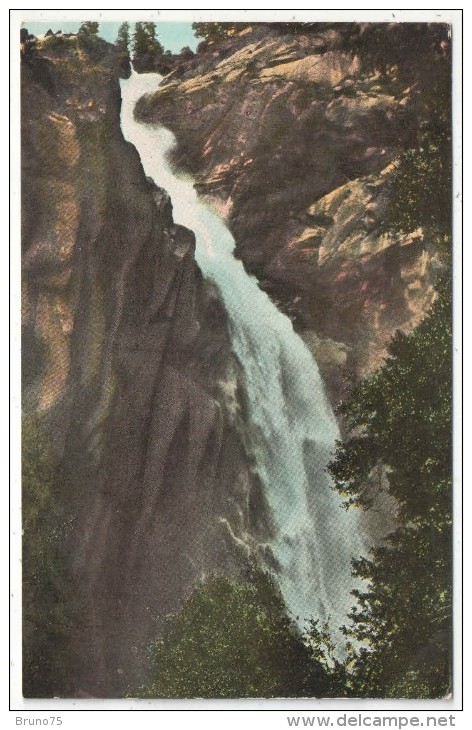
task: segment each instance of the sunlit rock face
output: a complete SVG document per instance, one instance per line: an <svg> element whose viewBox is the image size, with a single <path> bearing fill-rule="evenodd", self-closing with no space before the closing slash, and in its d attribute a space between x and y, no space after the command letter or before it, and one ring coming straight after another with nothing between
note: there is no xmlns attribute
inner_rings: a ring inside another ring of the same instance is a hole
<svg viewBox="0 0 472 730"><path fill-rule="evenodd" d="M423 317L434 297L433 284L441 264L437 251L423 238L422 231L410 231L400 237L379 232L385 211L385 191L395 158L415 138L418 121L411 103L411 88L398 93L378 74L362 75L360 59L344 54L339 34L333 27L317 33L289 32L266 25L238 33L219 47L213 46L166 78L157 92L142 99L136 110L139 119L161 123L174 130L179 143L172 160L195 175L199 192L209 196L227 221L236 241L237 253L277 304L292 317L298 330L313 341L310 332L327 344L315 346L334 403L343 395L346 378L363 376L378 367L385 355L385 345L398 327L409 332Z"/></svg>

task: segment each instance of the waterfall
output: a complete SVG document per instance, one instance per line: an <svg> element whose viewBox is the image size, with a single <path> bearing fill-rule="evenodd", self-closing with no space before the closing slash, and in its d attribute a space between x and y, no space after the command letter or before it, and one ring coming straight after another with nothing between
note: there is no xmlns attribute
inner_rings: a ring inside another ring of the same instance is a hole
<svg viewBox="0 0 472 730"><path fill-rule="evenodd" d="M355 602L350 593L354 585L350 567L351 559L365 553L357 512L343 510L341 497L332 489L325 467L333 452L338 433L337 423L325 394L322 380L312 355L293 329L291 321L280 312L258 285L256 278L247 274L242 263L233 256L235 242L221 217L198 197L190 178L175 175L166 157L176 143L173 134L165 128L139 123L133 117L134 104L141 96L156 89L162 77L157 74L134 74L122 83L122 127L125 138L135 145L140 155L145 172L171 195L174 220L194 231L197 243L196 257L203 274L214 282L219 289L230 320L233 348L243 368L250 423L250 440L275 527L275 534L269 546L278 565L276 576L286 605L302 626L312 617L325 621L330 616L330 626L335 637L342 639L337 627L345 623L350 608Z"/></svg>

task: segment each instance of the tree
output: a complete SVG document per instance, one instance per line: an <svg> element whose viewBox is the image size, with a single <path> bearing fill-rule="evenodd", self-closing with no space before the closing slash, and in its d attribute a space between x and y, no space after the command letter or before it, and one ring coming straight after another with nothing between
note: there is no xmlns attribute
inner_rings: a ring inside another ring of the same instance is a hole
<svg viewBox="0 0 472 730"><path fill-rule="evenodd" d="M93 63L100 63L109 54L109 44L102 38L98 35L99 23L97 22L87 21L79 29L77 36L77 47L88 56L89 60Z"/></svg>
<svg viewBox="0 0 472 730"><path fill-rule="evenodd" d="M125 21L119 26L117 37L115 44L117 61L119 74L121 78L129 78L131 74L131 68L129 51L130 39L130 27L129 23Z"/></svg>
<svg viewBox="0 0 472 730"><path fill-rule="evenodd" d="M156 24L153 22L144 22L144 30L148 37L148 53L151 53L153 55L158 55L163 53L164 49L160 42L157 40L156 29Z"/></svg>
<svg viewBox="0 0 472 730"><path fill-rule="evenodd" d="M133 41L132 45L133 53L134 57L143 55L147 53L147 37L144 28L143 23L137 21L135 25L135 30L133 36Z"/></svg>
<svg viewBox="0 0 472 730"><path fill-rule="evenodd" d="M358 602L345 633L363 647L352 651L346 662L346 685L353 696L376 697L437 698L450 692L452 623L451 469L452 449L452 308L449 246L451 241L452 176L450 100L451 77L448 26L441 24L385 24L347 27L344 41L351 52L358 54L365 73L377 72L399 92L409 86L410 102L419 120L416 137L398 158L387 185L387 207L382 229L401 234L421 227L425 247L432 244L446 265L433 310L410 336L398 332L390 344L385 365L370 378L359 383L342 409L349 436L340 444L329 468L338 490L347 497L347 505L369 509L371 502L371 479L376 470L386 471L389 493L395 497L398 507L396 530L366 558L353 562L354 575L363 579L367 588L353 592Z"/></svg>
<svg viewBox="0 0 472 730"><path fill-rule="evenodd" d="M222 41L249 26L247 23L216 23L218 22L200 23L197 22L192 24L192 28L196 37L203 38L206 43L211 44L221 43Z"/></svg>
<svg viewBox="0 0 472 730"><path fill-rule="evenodd" d="M87 21L81 25L78 32L79 35L90 36L98 36L99 23L92 21Z"/></svg>
<svg viewBox="0 0 472 730"><path fill-rule="evenodd" d="M119 27L115 44L120 51L128 51L130 43L130 26L129 22L125 21Z"/></svg>
<svg viewBox="0 0 472 730"><path fill-rule="evenodd" d="M137 22L135 25L135 31L133 37L133 63L135 70L139 73L144 72L151 72L157 70L161 59L164 53L163 47L157 39L156 30L156 24L153 22Z"/></svg>
<svg viewBox="0 0 472 730"><path fill-rule="evenodd" d="M353 627L346 633L358 640L363 640L367 646L358 652L353 663L354 670L349 678L356 697L385 697L419 699L440 698L451 692L451 643L452 639L451 548L450 517L446 517L431 524L402 526L391 535L385 544L373 550L370 559L356 560L353 573L368 582L368 589L356 593L360 605L352 615Z"/></svg>
<svg viewBox="0 0 472 730"><path fill-rule="evenodd" d="M402 233L411 231L421 226L427 236L438 244L441 251L449 253L452 225L452 158L451 133L449 128L438 123L439 115L435 115L436 122L423 124L416 146L406 151L399 159L387 185L388 205L382 229Z"/></svg>
<svg viewBox="0 0 472 730"><path fill-rule="evenodd" d="M452 79L450 29L446 23L371 23L367 24L347 24L341 33L343 50L358 57L363 73L380 73L380 83L389 84L391 92L401 95L409 88L409 108L418 119L416 138L412 138L396 162L396 167L388 182L389 205L382 229L405 233L421 226L442 250L446 250L451 238L452 182L451 111L451 83Z"/></svg>
<svg viewBox="0 0 472 730"><path fill-rule="evenodd" d="M180 51L178 55L179 55L182 60L187 61L193 58L195 54L194 53L189 46L184 46Z"/></svg>
<svg viewBox="0 0 472 730"><path fill-rule="evenodd" d="M156 24L153 22L137 22L135 25L135 32L133 38L133 49L134 57L151 56L156 56L163 53L163 47L157 39L156 30Z"/></svg>
<svg viewBox="0 0 472 730"><path fill-rule="evenodd" d="M450 27L445 23L413 23L393 22L391 23L353 23L343 24L341 31L343 50L358 57L364 73L380 72L382 74L389 74L401 84L418 82L424 89L430 82L428 71L444 62L449 65L450 57Z"/></svg>
<svg viewBox="0 0 472 730"><path fill-rule="evenodd" d="M163 632L150 647L152 680L138 690L138 697L190 698L194 697L219 698L308 696L316 692L318 696L325 696L329 690L327 676L321 665L312 661L310 649L303 642L287 616L284 604L268 576L253 571L247 580L216 576L211 577L191 595L180 612L170 617Z"/></svg>
<svg viewBox="0 0 472 730"><path fill-rule="evenodd" d="M342 410L351 436L338 446L334 459L329 467L337 489L348 498L348 504L368 508L369 502L365 487L373 470L380 464L387 468L389 491L398 502L397 528L382 545L373 549L370 556L354 562L354 574L367 581L367 589L353 592L359 603L351 616L352 622L346 633L359 642L367 642L367 646L353 653L349 660L354 667L349 680L356 696L427 698L444 696L450 689L452 609L451 590L451 479L452 433L451 416L452 340L450 283L445 280L430 314L411 335L397 333L389 347L389 356L383 367L370 378L360 383Z"/></svg>
<svg viewBox="0 0 472 730"><path fill-rule="evenodd" d="M21 57L23 61L30 62L35 55L37 50L37 39L34 35L30 34L26 28L20 28L20 43Z"/></svg>
<svg viewBox="0 0 472 730"><path fill-rule="evenodd" d="M452 338L450 284L444 282L439 296L430 313L411 335L397 332L388 348L388 357L383 367L372 376L359 384L348 401L340 409L353 436L338 445L335 461L329 467L339 490L347 495L351 503L365 506L363 486L371 470L381 462L388 467L389 490L399 503L401 517L404 521L417 520L437 505L443 512L449 508L449 491L441 487L449 478L452 448L451 418Z"/></svg>

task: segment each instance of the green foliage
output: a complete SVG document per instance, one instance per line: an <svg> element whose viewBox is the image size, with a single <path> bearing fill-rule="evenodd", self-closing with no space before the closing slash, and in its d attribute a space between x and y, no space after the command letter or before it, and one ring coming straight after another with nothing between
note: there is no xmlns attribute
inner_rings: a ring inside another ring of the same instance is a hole
<svg viewBox="0 0 472 730"><path fill-rule="evenodd" d="M412 230L415 226L421 226L426 234L434 238L443 251L448 252L452 230L452 163L451 88L452 81L450 51L450 43L447 37L447 26L440 25L435 34L429 56L425 53L426 61L422 69L421 81L413 77L410 82L416 85L416 91L413 96L413 106L417 112L420 122L415 145L401 157L390 184L390 204L386 222L392 230L401 231Z"/></svg>
<svg viewBox="0 0 472 730"><path fill-rule="evenodd" d="M370 378L360 383L342 409L350 436L340 444L329 468L338 490L347 497L347 505L370 508L372 474L386 471L389 491L398 504L397 529L368 557L354 562L354 575L366 581L366 590L353 592L358 601L345 634L364 645L361 650L352 649L345 663L345 690L358 697L435 698L450 692L452 617L451 577L452 573L451 535L452 385L452 308L450 282L446 272L430 314L410 336L398 332L390 344L385 365ZM365 72L380 74L380 84L391 78L394 94L410 87L411 107L419 120L416 138L398 160L388 183L388 203L382 229L400 233L422 228L426 244L432 241L447 261L451 239L452 175L450 109L451 68L448 29L446 25L406 24L388 24L347 28L350 52L358 54Z"/></svg>
<svg viewBox="0 0 472 730"><path fill-rule="evenodd" d="M21 57L23 61L29 62L35 55L37 51L37 39L34 35L30 34L26 28L20 28L20 45Z"/></svg>
<svg viewBox="0 0 472 730"><path fill-rule="evenodd" d="M41 51L45 53L65 53L69 51L76 51L78 40L75 36L67 37L61 34L52 34L44 38L41 43Z"/></svg>
<svg viewBox="0 0 472 730"><path fill-rule="evenodd" d="M286 614L283 602L267 576L254 573L245 581L216 576L209 579L192 594L179 613L169 618L165 629L150 648L153 681L137 691L139 697L194 698L215 698L307 696L314 693L322 697L328 690L328 679L322 667L310 660L310 650L301 640Z"/></svg>
<svg viewBox="0 0 472 730"><path fill-rule="evenodd" d="M443 23L375 23L371 24L347 24L341 32L343 50L358 57L364 74L378 74L378 84L389 87L391 93L402 96L407 88L410 99L409 108L419 121L415 137L409 140L408 147L398 160L396 169L389 182L389 204L383 225L384 230L407 232L421 227L440 244L450 243L452 196L451 105L451 55L449 26Z"/></svg>
<svg viewBox="0 0 472 730"><path fill-rule="evenodd" d="M439 246L441 251L448 253L451 240L452 218L452 145L451 122L451 73L448 55L431 58L431 66L424 72L427 81L417 82L412 79L416 89L412 102L420 121L417 136L411 147L398 159L395 171L390 177L388 188L389 202L383 226L384 230L406 232L422 226L425 234Z"/></svg>
<svg viewBox="0 0 472 730"><path fill-rule="evenodd" d="M123 22L119 27L115 44L118 71L121 78L128 78L131 74L131 70L129 50L130 44L130 24L127 22Z"/></svg>
<svg viewBox="0 0 472 730"><path fill-rule="evenodd" d="M433 237L439 245L447 251L451 239L452 217L452 165L450 132L443 129L424 130L418 142L418 146L407 151L399 160L396 168L390 178L388 186L389 203L383 225L383 229L399 232L407 232L421 226L429 237Z"/></svg>
<svg viewBox="0 0 472 730"><path fill-rule="evenodd" d="M342 409L352 436L339 444L335 457L329 468L338 490L348 497L348 503L366 507L365 486L373 469L381 464L387 466L389 491L398 501L398 527L383 545L373 549L369 558L355 561L353 574L367 580L367 590L354 592L359 604L351 615L352 625L345 631L350 637L367 643L367 647L350 655L348 682L355 696L428 698L444 696L450 690L450 652L452 619L451 578L451 471L452 446L451 397L452 358L451 293L448 284L444 283L430 314L411 335L397 333L389 348L389 356L384 366L369 379L361 382Z"/></svg>
<svg viewBox="0 0 472 730"><path fill-rule="evenodd" d="M79 35L94 36L98 35L99 23L92 21L87 21L81 25L78 32Z"/></svg>
<svg viewBox="0 0 472 730"><path fill-rule="evenodd" d="M76 41L78 49L87 55L92 62L97 63L103 60L109 54L109 45L105 40L98 36L98 30L99 24L96 22L87 22L82 25L78 32Z"/></svg>
<svg viewBox="0 0 472 730"><path fill-rule="evenodd" d="M373 549L371 559L356 560L354 574L368 581L369 589L357 593L359 606L352 616L353 626L350 635L367 643L368 648L358 652L350 680L357 696L421 698L437 698L445 696L450 690L452 615L451 574L451 550L450 517L435 515L430 524L424 519L418 524L400 527L383 546Z"/></svg>
<svg viewBox="0 0 472 730"><path fill-rule="evenodd" d="M181 59L187 61L193 58L195 54L189 46L184 46L186 47L182 47L178 55L179 55Z"/></svg>
<svg viewBox="0 0 472 730"><path fill-rule="evenodd" d="M44 429L38 417L30 415L24 418L22 432L22 459L23 577L23 689L25 697L49 697L66 692L69 686L68 645L70 633L70 620L66 608L70 588L63 560L63 544L70 526L70 519L62 508L58 493L58 484L63 480L52 456Z"/></svg>
<svg viewBox="0 0 472 730"><path fill-rule="evenodd" d="M163 54L164 50L156 35L156 24L153 22L137 22L135 25L135 31L133 37L133 49L134 57L150 56L153 57Z"/></svg>
<svg viewBox="0 0 472 730"><path fill-rule="evenodd" d="M126 21L119 26L117 36L116 45L119 49L124 51L128 51L130 42L130 24Z"/></svg>
<svg viewBox="0 0 472 730"><path fill-rule="evenodd" d="M349 401L340 408L353 435L338 446L336 458L329 468L339 490L348 496L351 503L365 506L363 499L363 486L373 468L380 463L388 467L389 490L400 504L400 517L405 520L416 520L435 508L442 513L449 508L449 491L447 485L450 473L452 445L451 418L452 350L451 294L446 283L428 316L410 336L398 331L388 348L388 357L384 366L371 377L358 385Z"/></svg>
<svg viewBox="0 0 472 730"><path fill-rule="evenodd" d="M196 37L203 38L206 43L211 44L216 44L221 42L247 27L250 24L244 23L220 23L216 22L202 23L197 22L192 24L192 28Z"/></svg>
<svg viewBox="0 0 472 730"><path fill-rule="evenodd" d="M133 64L134 68L138 73L155 71L159 66L159 62L162 62L164 51L163 47L158 40L156 34L156 24L152 22L136 22L132 45L133 49Z"/></svg>
<svg viewBox="0 0 472 730"><path fill-rule="evenodd" d="M345 24L342 28L342 45L344 50L358 56L364 72L378 71L382 73L394 71L403 83L418 81L425 83L425 70L443 60L447 61L450 50L449 25L442 23L393 23L359 23Z"/></svg>
<svg viewBox="0 0 472 730"><path fill-rule="evenodd" d="M312 673L316 670L318 677L313 674L311 683L312 689L310 696L320 696L318 693L320 685L319 677L320 671L324 674L321 685L324 689L323 697L341 697L352 696L349 670L351 661L349 655L342 661L336 654L336 647L331 638L328 621L324 624L312 619L308 628L304 634L303 639L309 649ZM347 649L352 653L352 647L347 641Z"/></svg>

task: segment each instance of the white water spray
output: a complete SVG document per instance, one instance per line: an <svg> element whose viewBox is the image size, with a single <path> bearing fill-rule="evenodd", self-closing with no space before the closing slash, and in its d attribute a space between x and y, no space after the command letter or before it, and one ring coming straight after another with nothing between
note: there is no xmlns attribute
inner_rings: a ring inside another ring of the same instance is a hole
<svg viewBox="0 0 472 730"><path fill-rule="evenodd" d="M349 610L355 602L350 593L355 584L350 567L351 559L365 553L357 513L343 510L341 497L333 490L325 468L333 453L338 427L325 394L318 368L310 352L293 329L291 321L281 313L233 255L235 241L222 219L207 205L200 201L190 179L178 177L171 169L166 156L176 143L174 135L164 128L136 122L133 115L135 103L142 95L156 90L162 77L157 74L134 74L122 83L122 128L125 137L137 147L146 174L171 195L174 220L194 231L196 238L196 259L203 273L218 286L231 323L233 347L244 371L251 429L250 439L276 531L270 547L280 567L277 579L287 606L302 626L311 618L329 620L333 636L340 640L339 626L346 623Z"/></svg>

